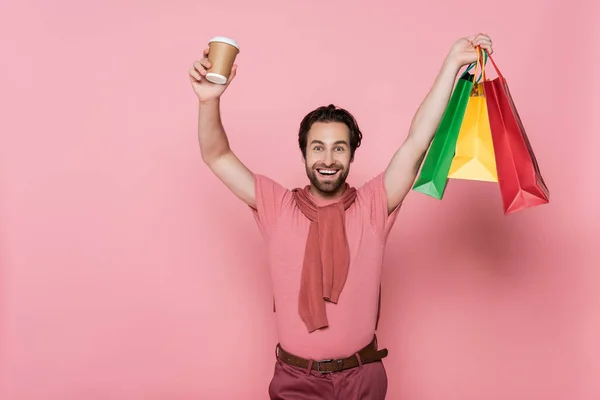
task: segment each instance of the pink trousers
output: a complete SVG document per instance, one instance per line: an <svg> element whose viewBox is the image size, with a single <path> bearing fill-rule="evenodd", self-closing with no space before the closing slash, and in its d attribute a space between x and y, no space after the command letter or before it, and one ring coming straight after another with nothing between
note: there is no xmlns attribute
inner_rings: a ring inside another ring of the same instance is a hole
<svg viewBox="0 0 600 400"><path fill-rule="evenodd" d="M277 360L273 377L269 387L269 395L271 400L319 400L323 399L332 400L384 400L386 395L388 382L384 365L381 361L365 364L355 368L328 374L323 374L298 368Z"/></svg>

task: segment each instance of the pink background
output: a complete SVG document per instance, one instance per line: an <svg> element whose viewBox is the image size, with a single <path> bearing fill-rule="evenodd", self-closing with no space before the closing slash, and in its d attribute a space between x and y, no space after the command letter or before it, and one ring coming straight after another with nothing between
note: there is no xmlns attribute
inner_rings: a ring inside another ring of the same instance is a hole
<svg viewBox="0 0 600 400"><path fill-rule="evenodd" d="M380 343L391 351L386 361L390 382L388 398L406 400L593 400L600 398L600 259L598 249L598 190L599 104L597 2L546 0L490 2L408 1L297 1L176 1L143 1L3 1L0 10L1 85L0 152L0 400L265 399L273 368L276 336L264 247L250 212L202 164L196 138L197 103L186 74L212 35L232 35L242 44L238 77L223 99L223 117L234 150L249 167L291 187L307 183L296 142L298 122L311 108L332 102L353 111L366 135L349 178L356 186L383 169L404 138L412 116L433 81L445 54L458 37L482 31L490 34L495 44L495 59L508 81L552 195L550 204L504 217L496 184L451 181L443 202L411 192L391 236L385 265Z"/></svg>

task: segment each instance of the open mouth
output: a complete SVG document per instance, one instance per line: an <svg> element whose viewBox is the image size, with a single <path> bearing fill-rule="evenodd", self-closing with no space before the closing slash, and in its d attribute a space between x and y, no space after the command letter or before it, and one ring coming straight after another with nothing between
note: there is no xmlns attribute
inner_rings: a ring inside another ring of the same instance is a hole
<svg viewBox="0 0 600 400"><path fill-rule="evenodd" d="M334 176L339 172L339 169L332 169L320 168L316 170L320 175L329 177Z"/></svg>

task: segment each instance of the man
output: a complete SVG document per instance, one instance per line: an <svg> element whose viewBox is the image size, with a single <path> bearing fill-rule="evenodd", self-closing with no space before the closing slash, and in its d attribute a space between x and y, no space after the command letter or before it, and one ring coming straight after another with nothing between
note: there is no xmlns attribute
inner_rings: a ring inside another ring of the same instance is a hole
<svg viewBox="0 0 600 400"><path fill-rule="evenodd" d="M460 68L477 60L477 46L492 52L490 36L480 34L458 40L451 48L431 89L416 113L405 141L395 153L386 169L359 188L350 187L346 182L355 153L362 140L362 133L351 114L332 105L311 111L301 122L298 141L309 182L305 187L289 190L265 176L252 173L231 150L220 117L220 97L235 77L238 66L234 66L226 85L212 84L205 79L206 71L211 66L205 49L203 59L195 62L189 72L191 84L199 100L198 135L202 158L215 175L238 197L250 207L267 244L272 277L279 338L274 376L269 387L270 399L384 399L387 389L387 377L382 361L388 351L378 349L375 336L378 313L381 268L386 241L403 199L410 190L451 95Z"/></svg>

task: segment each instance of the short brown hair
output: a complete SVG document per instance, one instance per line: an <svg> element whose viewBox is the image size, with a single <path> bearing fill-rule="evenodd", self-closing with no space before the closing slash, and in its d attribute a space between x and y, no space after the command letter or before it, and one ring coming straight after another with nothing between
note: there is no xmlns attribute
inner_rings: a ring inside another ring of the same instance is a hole
<svg viewBox="0 0 600 400"><path fill-rule="evenodd" d="M327 106L322 106L312 111L305 116L301 122L298 137L298 143L304 157L306 157L307 137L309 131L314 123L319 122L339 122L343 123L348 127L350 134L350 141L351 159L353 159L355 151L360 146L362 139L362 134L356 121L352 114L341 108L337 108L335 105L331 104Z"/></svg>

